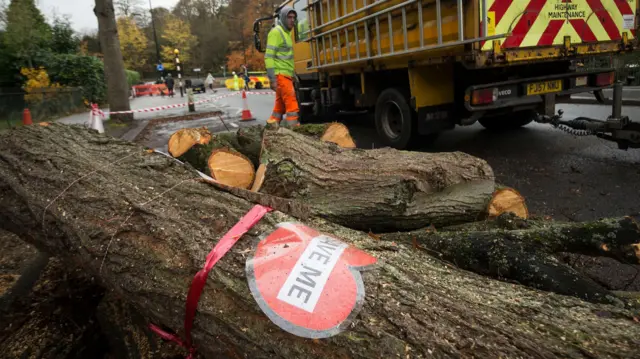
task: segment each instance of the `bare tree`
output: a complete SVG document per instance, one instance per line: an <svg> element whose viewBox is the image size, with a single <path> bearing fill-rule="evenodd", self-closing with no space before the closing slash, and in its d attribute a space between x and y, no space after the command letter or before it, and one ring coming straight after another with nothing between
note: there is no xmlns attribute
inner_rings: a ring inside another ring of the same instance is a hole
<svg viewBox="0 0 640 359"><path fill-rule="evenodd" d="M136 14L140 14L144 11L141 8L142 4L142 0L113 0L117 14L123 16L128 17Z"/></svg>
<svg viewBox="0 0 640 359"><path fill-rule="evenodd" d="M105 77L107 81L107 95L111 111L130 111L129 98L129 92L126 77L125 70L116 23L113 0L95 0L95 5L94 12L98 20L99 30L99 38L104 55ZM125 115L112 115L110 118L120 120L133 120L133 114L127 114Z"/></svg>

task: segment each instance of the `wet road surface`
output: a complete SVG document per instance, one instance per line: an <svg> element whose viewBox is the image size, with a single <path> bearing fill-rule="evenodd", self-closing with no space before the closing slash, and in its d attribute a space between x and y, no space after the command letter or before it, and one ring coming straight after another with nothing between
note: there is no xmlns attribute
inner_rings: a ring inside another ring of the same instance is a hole
<svg viewBox="0 0 640 359"><path fill-rule="evenodd" d="M522 193L532 214L543 216L547 215L559 220L585 220L611 216L620 216L640 212L640 149L619 150L616 144L592 136L584 137L574 136L548 125L532 123L525 127L508 133L491 133L478 124L467 127L458 127L454 130L442 134L433 145L420 149L428 152L462 151L485 159L493 168L498 182L515 188ZM374 129L366 119L360 119L349 125L359 147L368 148L381 146ZM565 111L564 117L568 119L581 116L603 119L610 113L609 107L594 105L563 105L558 107ZM623 113L640 121L640 108L624 108Z"/></svg>

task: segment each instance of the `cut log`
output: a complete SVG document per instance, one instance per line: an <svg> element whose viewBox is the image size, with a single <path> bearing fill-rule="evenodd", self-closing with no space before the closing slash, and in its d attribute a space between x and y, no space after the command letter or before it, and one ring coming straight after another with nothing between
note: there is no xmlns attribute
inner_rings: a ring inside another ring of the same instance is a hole
<svg viewBox="0 0 640 359"><path fill-rule="evenodd" d="M355 142L351 136L349 130L345 125L341 123L335 122L327 125L326 130L320 138L320 140L327 142L332 142L343 148L355 148L356 146Z"/></svg>
<svg viewBox="0 0 640 359"><path fill-rule="evenodd" d="M266 170L266 165L262 164L260 164L256 172L255 179L251 189L252 192L259 192L264 182Z"/></svg>
<svg viewBox="0 0 640 359"><path fill-rule="evenodd" d="M496 190L488 206L488 213L489 217L497 217L504 213L510 212L523 219L527 219L529 215L524 197L517 191L511 188L503 188Z"/></svg>
<svg viewBox="0 0 640 359"><path fill-rule="evenodd" d="M336 223L356 229L379 231L388 231L414 229L433 225L438 227L477 220L485 217L488 204L495 190L493 171L486 161L461 152L441 153L424 153L401 151L389 148L370 150L344 149L282 128L276 131L265 131L261 161L268 165L265 181L261 192L281 197L299 200L313 208L314 213Z"/></svg>
<svg viewBox="0 0 640 359"><path fill-rule="evenodd" d="M456 268L408 245L375 240L364 234L316 218L305 221L307 225L378 257L379 267L362 273L364 302L351 323L333 336L318 340L305 339L286 332L269 320L253 298L248 286L245 267L261 234L273 232L275 223L297 221L292 217L276 211L266 216L217 263L210 274L198 307L193 331L196 348L204 357L291 358L500 357L577 358L592 357L631 358L640 356L640 325L634 321L635 312L622 306L596 304L498 281ZM186 293L194 275L202 266L206 255L219 238L252 207L251 203L199 181L193 170L163 155L147 152L141 147L79 128L53 124L49 127L25 126L0 135L0 227L64 257L67 262L81 265L107 288L116 292L155 323L182 333Z"/></svg>
<svg viewBox="0 0 640 359"><path fill-rule="evenodd" d="M255 168L250 160L240 153L226 148L213 150L208 160L208 166L211 177L223 184L233 187L248 189L253 184L255 176Z"/></svg>
<svg viewBox="0 0 640 359"><path fill-rule="evenodd" d="M207 173L207 160L213 150L226 147L231 148L243 154L253 162L254 166L258 167L261 153L264 126L260 125L244 127L234 132L230 132L216 133L208 143L199 145L194 142L193 147L177 158L190 164L202 172ZM295 128L294 131L318 139L322 139L326 138L328 142L340 142L346 147L356 147L345 125L338 123L331 124L307 124ZM177 135L184 130L179 130L172 137ZM349 138L354 145L350 146ZM169 145L171 149L171 139Z"/></svg>
<svg viewBox="0 0 640 359"><path fill-rule="evenodd" d="M235 133L215 133L209 142L202 144L195 144L180 156L177 157L180 161L188 163L198 170L206 174L210 174L208 167L208 160L212 152L217 149L226 148L230 148L238 151L247 152L239 143ZM260 154L255 154L255 160L257 163L257 156Z"/></svg>
<svg viewBox="0 0 640 359"><path fill-rule="evenodd" d="M174 133L170 138L168 144L168 150L171 155L175 157L180 157L195 145L201 145L208 144L212 138L210 131L204 127L200 128L183 128Z"/></svg>

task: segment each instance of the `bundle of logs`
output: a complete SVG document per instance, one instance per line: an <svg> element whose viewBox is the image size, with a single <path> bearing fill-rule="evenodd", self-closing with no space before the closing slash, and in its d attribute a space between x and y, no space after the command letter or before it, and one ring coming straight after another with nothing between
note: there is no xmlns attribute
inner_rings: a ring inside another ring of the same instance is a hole
<svg viewBox="0 0 640 359"><path fill-rule="evenodd" d="M530 217L523 199L516 190L496 184L492 168L483 160L464 153L420 153L386 149L358 150L344 125L304 125L296 129L243 128L234 133L213 134L205 129L184 129L171 136L168 156L83 128L54 124L47 126L28 126L0 134L0 227L94 275L104 288L114 293L148 321L181 335L187 295L192 279L215 243L257 203L274 208L213 267L199 303L192 334L199 354L205 357L295 358L448 357L516 357L563 358L600 357L623 358L640 357L640 299L610 291L556 258L557 253L572 253L613 258L624 263L640 264L640 229L632 217L608 218L590 222L564 223ZM325 338L312 340L289 333L270 320L250 292L245 265L260 240L282 222L297 222L338 239L377 258L378 266L362 274L365 297L350 325Z"/></svg>

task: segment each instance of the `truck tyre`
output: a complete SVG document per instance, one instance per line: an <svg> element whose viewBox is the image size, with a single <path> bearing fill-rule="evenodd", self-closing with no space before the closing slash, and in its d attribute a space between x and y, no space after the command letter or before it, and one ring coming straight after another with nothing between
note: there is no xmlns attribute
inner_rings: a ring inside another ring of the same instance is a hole
<svg viewBox="0 0 640 359"><path fill-rule="evenodd" d="M259 90L262 89L263 89L263 85L262 82L256 82L255 87L255 88Z"/></svg>
<svg viewBox="0 0 640 359"><path fill-rule="evenodd" d="M390 88L383 91L378 97L375 108L375 121L377 133L386 145L398 149L405 149L412 146L416 131L415 119L416 115L414 110L409 105L406 97L398 88Z"/></svg>
<svg viewBox="0 0 640 359"><path fill-rule="evenodd" d="M491 131L504 131L513 130L524 126L532 122L537 114L534 110L527 110L512 113L510 114L486 118L481 118L479 121L482 126Z"/></svg>

